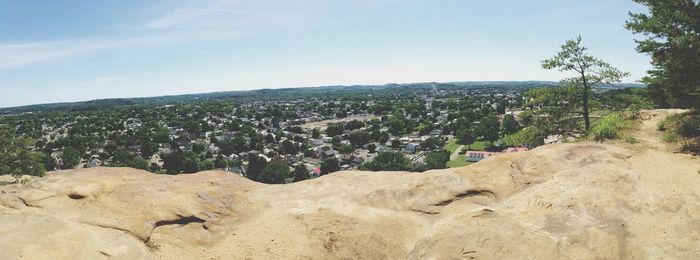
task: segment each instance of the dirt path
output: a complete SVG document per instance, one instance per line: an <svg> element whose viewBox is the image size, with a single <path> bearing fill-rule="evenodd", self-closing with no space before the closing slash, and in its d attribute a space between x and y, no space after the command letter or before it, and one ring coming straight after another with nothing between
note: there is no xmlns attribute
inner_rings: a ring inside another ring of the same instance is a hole
<svg viewBox="0 0 700 260"><path fill-rule="evenodd" d="M700 157L682 153L678 153L678 147L672 144L665 143L663 140L663 133L657 130L657 126L659 122L668 116L687 111L678 109L668 109L664 110L657 110L641 111L645 116L639 129L634 134L640 142L642 149L627 160L635 166L642 177L652 181L643 182L644 185L639 186L643 190L660 190L673 192L679 184L687 185L695 190L696 194L700 194Z"/></svg>
<svg viewBox="0 0 700 260"><path fill-rule="evenodd" d="M639 130L633 134L643 143L653 150L664 151L669 151L673 150L673 146L662 141L662 133L657 130L658 123L662 120L671 115L685 112L685 110L677 109L669 109L665 110L643 110L641 113L645 119L643 120Z"/></svg>

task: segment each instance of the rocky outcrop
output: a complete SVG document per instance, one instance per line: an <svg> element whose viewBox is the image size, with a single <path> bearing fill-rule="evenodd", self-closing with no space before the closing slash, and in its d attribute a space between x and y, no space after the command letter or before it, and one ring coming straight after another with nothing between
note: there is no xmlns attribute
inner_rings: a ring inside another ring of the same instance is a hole
<svg viewBox="0 0 700 260"><path fill-rule="evenodd" d="M157 175L127 168L99 168L54 172L26 183L0 186L0 259L414 259L700 259L700 160L691 156L666 152L637 145L578 143L543 146L528 152L501 155L467 167L416 173L384 172L341 172L308 181L286 185L267 185L255 183L234 174L216 171L177 176Z"/></svg>

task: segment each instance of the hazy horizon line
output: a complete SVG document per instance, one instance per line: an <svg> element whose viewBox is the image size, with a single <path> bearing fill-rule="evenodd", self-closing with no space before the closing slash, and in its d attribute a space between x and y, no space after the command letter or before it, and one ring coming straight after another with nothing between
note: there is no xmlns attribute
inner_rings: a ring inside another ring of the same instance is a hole
<svg viewBox="0 0 700 260"><path fill-rule="evenodd" d="M85 102L105 100L128 99L142 99L166 97L171 97L191 95L208 94L234 92L247 92L259 90L278 90L289 89L312 88L335 87L349 87L372 86L402 85L419 84L440 84L463 83L487 83L510 82L539 82L558 83L558 81L546 80L475 80L471 81L467 80L465 81L450 81L440 82L436 81L414 82L404 82L400 83L394 82L390 82L382 84L341 84L327 85L305 86L270 87L263 87L244 89L228 90L205 92L196 92L171 94L150 96L113 97L107 97L68 101L46 102L24 104L14 106L0 107L0 109L5 109L20 108L24 107L45 105L78 103ZM637 82L620 82L612 84L638 84L643 85L643 83Z"/></svg>

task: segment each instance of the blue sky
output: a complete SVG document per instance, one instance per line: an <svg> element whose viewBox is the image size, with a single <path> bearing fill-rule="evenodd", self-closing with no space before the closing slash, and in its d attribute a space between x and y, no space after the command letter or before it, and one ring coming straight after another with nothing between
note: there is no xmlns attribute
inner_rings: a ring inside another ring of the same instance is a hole
<svg viewBox="0 0 700 260"><path fill-rule="evenodd" d="M74 101L103 98L149 96L234 90L304 86L495 80L558 80L563 76L561 72L541 69L538 62L553 55L563 41L581 35L593 54L632 74L625 82L633 82L641 78L650 67L649 58L635 52L634 36L622 27L629 11L640 11L642 7L629 0L534 0L530 1L422 0L256 0L167 1L117 0L110 1L45 0L0 0L0 107L51 102Z"/></svg>

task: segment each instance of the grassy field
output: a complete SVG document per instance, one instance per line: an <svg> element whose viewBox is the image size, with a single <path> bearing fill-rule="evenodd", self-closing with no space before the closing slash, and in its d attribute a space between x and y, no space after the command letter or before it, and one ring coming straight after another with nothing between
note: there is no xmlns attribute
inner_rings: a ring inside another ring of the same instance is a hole
<svg viewBox="0 0 700 260"><path fill-rule="evenodd" d="M319 121L306 123L301 125L302 128L312 129L314 128L318 128L323 131L326 129L329 124L345 123L354 120L364 121L368 121L375 118L379 118L379 117L372 115L355 115L351 116L339 119L335 119Z"/></svg>
<svg viewBox="0 0 700 260"><path fill-rule="evenodd" d="M471 164L470 162L466 162L466 158L465 155L462 154L458 156L456 160L452 160L447 163L447 166L450 168L462 167Z"/></svg>
<svg viewBox="0 0 700 260"><path fill-rule="evenodd" d="M482 151L485 150L488 145L488 141L477 141L472 144L469 147L470 150L478 151ZM445 145L443 149L448 151L451 153L455 151L460 145L456 143L457 139L451 139L450 142Z"/></svg>
<svg viewBox="0 0 700 260"><path fill-rule="evenodd" d="M458 140L454 139L451 139L450 142L445 145L443 149L449 151L451 153L453 153L459 146L460 145L455 142Z"/></svg>
<svg viewBox="0 0 700 260"><path fill-rule="evenodd" d="M481 151L485 150L488 145L488 142L486 141L477 141L475 142L469 146L469 149L475 151Z"/></svg>
<svg viewBox="0 0 700 260"><path fill-rule="evenodd" d="M455 160L450 160L447 164L449 168L462 167L472 163L466 162L466 157L464 154L460 154ZM477 141L469 146L470 150L483 151L489 143L485 141ZM453 153L460 145L456 143L457 139L453 139L445 145L443 149Z"/></svg>

